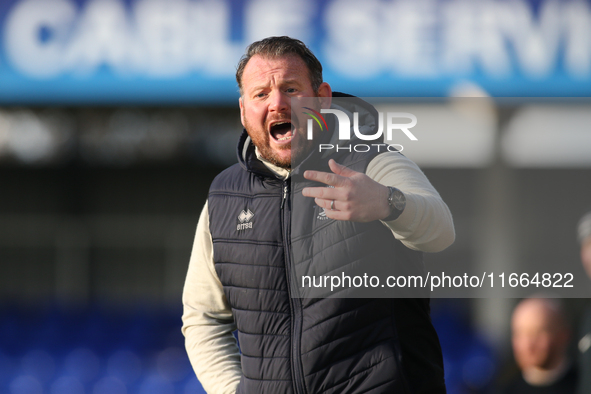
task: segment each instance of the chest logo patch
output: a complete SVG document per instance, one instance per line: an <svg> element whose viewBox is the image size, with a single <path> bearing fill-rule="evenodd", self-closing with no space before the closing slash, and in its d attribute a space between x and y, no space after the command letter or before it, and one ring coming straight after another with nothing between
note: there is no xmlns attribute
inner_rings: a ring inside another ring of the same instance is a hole
<svg viewBox="0 0 591 394"><path fill-rule="evenodd" d="M246 210L242 210L238 216L238 221L241 222L237 224L237 231L240 231L248 229L252 229L253 224L251 220L254 216L254 213L249 209Z"/></svg>
<svg viewBox="0 0 591 394"><path fill-rule="evenodd" d="M326 209L324 208L320 208L320 211L316 218L318 220L326 220L330 219L330 218L326 216Z"/></svg>

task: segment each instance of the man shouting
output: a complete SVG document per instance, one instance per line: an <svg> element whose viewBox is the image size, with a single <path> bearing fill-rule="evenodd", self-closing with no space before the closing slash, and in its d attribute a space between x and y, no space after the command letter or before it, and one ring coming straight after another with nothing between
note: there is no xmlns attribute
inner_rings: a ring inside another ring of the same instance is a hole
<svg viewBox="0 0 591 394"><path fill-rule="evenodd" d="M238 163L223 171L212 183L206 204L200 216L183 295L183 327L188 355L200 382L208 393L445 393L442 355L437 335L430 321L428 298L329 297L301 298L292 274L303 266L308 273L318 269L318 260L337 271L374 264L411 272L422 267L422 252L439 252L453 243L455 236L450 210L418 167L399 152L384 149L336 156L330 161L307 138L306 123L300 119L301 110L291 110L298 98L313 98L309 112L331 107L335 98L347 96L354 108L340 108L377 121L378 113L371 105L355 97L333 93L330 85L323 81L321 64L303 42L287 37L271 37L251 44L238 64L236 76L241 96L239 102L243 131L238 142ZM314 133L323 141L335 141L335 123L326 117L327 122L317 122ZM311 162L325 163L323 168L311 167ZM232 333L237 330L238 344Z"/></svg>

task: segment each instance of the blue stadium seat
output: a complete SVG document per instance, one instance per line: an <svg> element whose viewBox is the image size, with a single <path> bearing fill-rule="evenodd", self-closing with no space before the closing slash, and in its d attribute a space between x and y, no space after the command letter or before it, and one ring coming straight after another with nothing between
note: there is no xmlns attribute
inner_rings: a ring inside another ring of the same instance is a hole
<svg viewBox="0 0 591 394"><path fill-rule="evenodd" d="M117 378L124 382L127 385L131 385L139 379L142 373L142 361L138 354L128 349L119 349L111 354L106 361L106 370L108 374Z"/></svg>
<svg viewBox="0 0 591 394"><path fill-rule="evenodd" d="M174 394L174 385L170 382L158 374L156 373L149 375L143 380L139 386L138 394Z"/></svg>
<svg viewBox="0 0 591 394"><path fill-rule="evenodd" d="M120 379L111 376L107 376L100 379L95 383L93 389L92 394L127 394L128 392L126 385Z"/></svg>
<svg viewBox="0 0 591 394"><path fill-rule="evenodd" d="M43 385L36 378L29 375L20 375L15 377L12 381L9 386L9 394L43 394Z"/></svg>
<svg viewBox="0 0 591 394"><path fill-rule="evenodd" d="M85 394L85 389L83 383L78 379L74 377L68 376L61 376L54 381L50 386L49 390L49 394Z"/></svg>

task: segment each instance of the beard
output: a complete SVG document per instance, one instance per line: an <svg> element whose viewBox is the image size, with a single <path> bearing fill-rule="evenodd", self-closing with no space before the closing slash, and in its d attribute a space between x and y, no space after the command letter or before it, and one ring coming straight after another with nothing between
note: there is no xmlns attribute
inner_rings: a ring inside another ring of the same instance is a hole
<svg viewBox="0 0 591 394"><path fill-rule="evenodd" d="M295 113L291 110L291 115L285 114L281 114L271 119L266 119L261 130L251 124L248 119L244 119L244 126L253 143L256 147L261 157L273 165L290 170L294 167L309 154L313 146L319 135L319 131L314 123L314 136L312 140L306 139L306 131L302 128L306 123L306 118L302 118L303 112L300 107ZM271 137L268 124L273 121L287 121L291 123L292 133L292 137L289 143L272 148L270 142ZM320 102L318 96L315 96L313 106L320 109Z"/></svg>
<svg viewBox="0 0 591 394"><path fill-rule="evenodd" d="M293 124L292 127L292 140L288 143L275 148L271 148L270 141L271 137L267 131L268 129L266 122L262 130L257 130L245 119L245 128L253 143L258 150L261 157L270 163L274 165L288 170L292 170L292 162L297 164L297 160L310 151L313 141L309 141L301 136L303 131L299 130L294 136ZM282 119L272 119L275 120L284 120ZM291 120L286 117L285 120Z"/></svg>
<svg viewBox="0 0 591 394"><path fill-rule="evenodd" d="M253 143L258 150L259 153L262 158L274 165L286 169L291 169L291 140L289 143L276 148L277 150L282 151L283 155L280 154L270 146L270 136L267 130L268 128L266 122L262 130L257 130L245 119L245 128ZM284 154L289 151L288 155Z"/></svg>

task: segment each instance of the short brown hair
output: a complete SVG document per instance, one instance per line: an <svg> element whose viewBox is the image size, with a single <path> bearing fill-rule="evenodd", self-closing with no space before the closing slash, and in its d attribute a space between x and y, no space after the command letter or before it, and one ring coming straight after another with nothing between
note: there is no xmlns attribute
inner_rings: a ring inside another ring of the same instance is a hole
<svg viewBox="0 0 591 394"><path fill-rule="evenodd" d="M308 68L311 84L314 92L317 92L323 81L322 72L322 66L320 62L310 50L302 41L287 36L269 37L259 41L255 42L248 46L245 53L241 58L238 64L236 74L236 80L242 95L242 76L247 63L255 55L274 58L293 54L298 56L304 61Z"/></svg>

